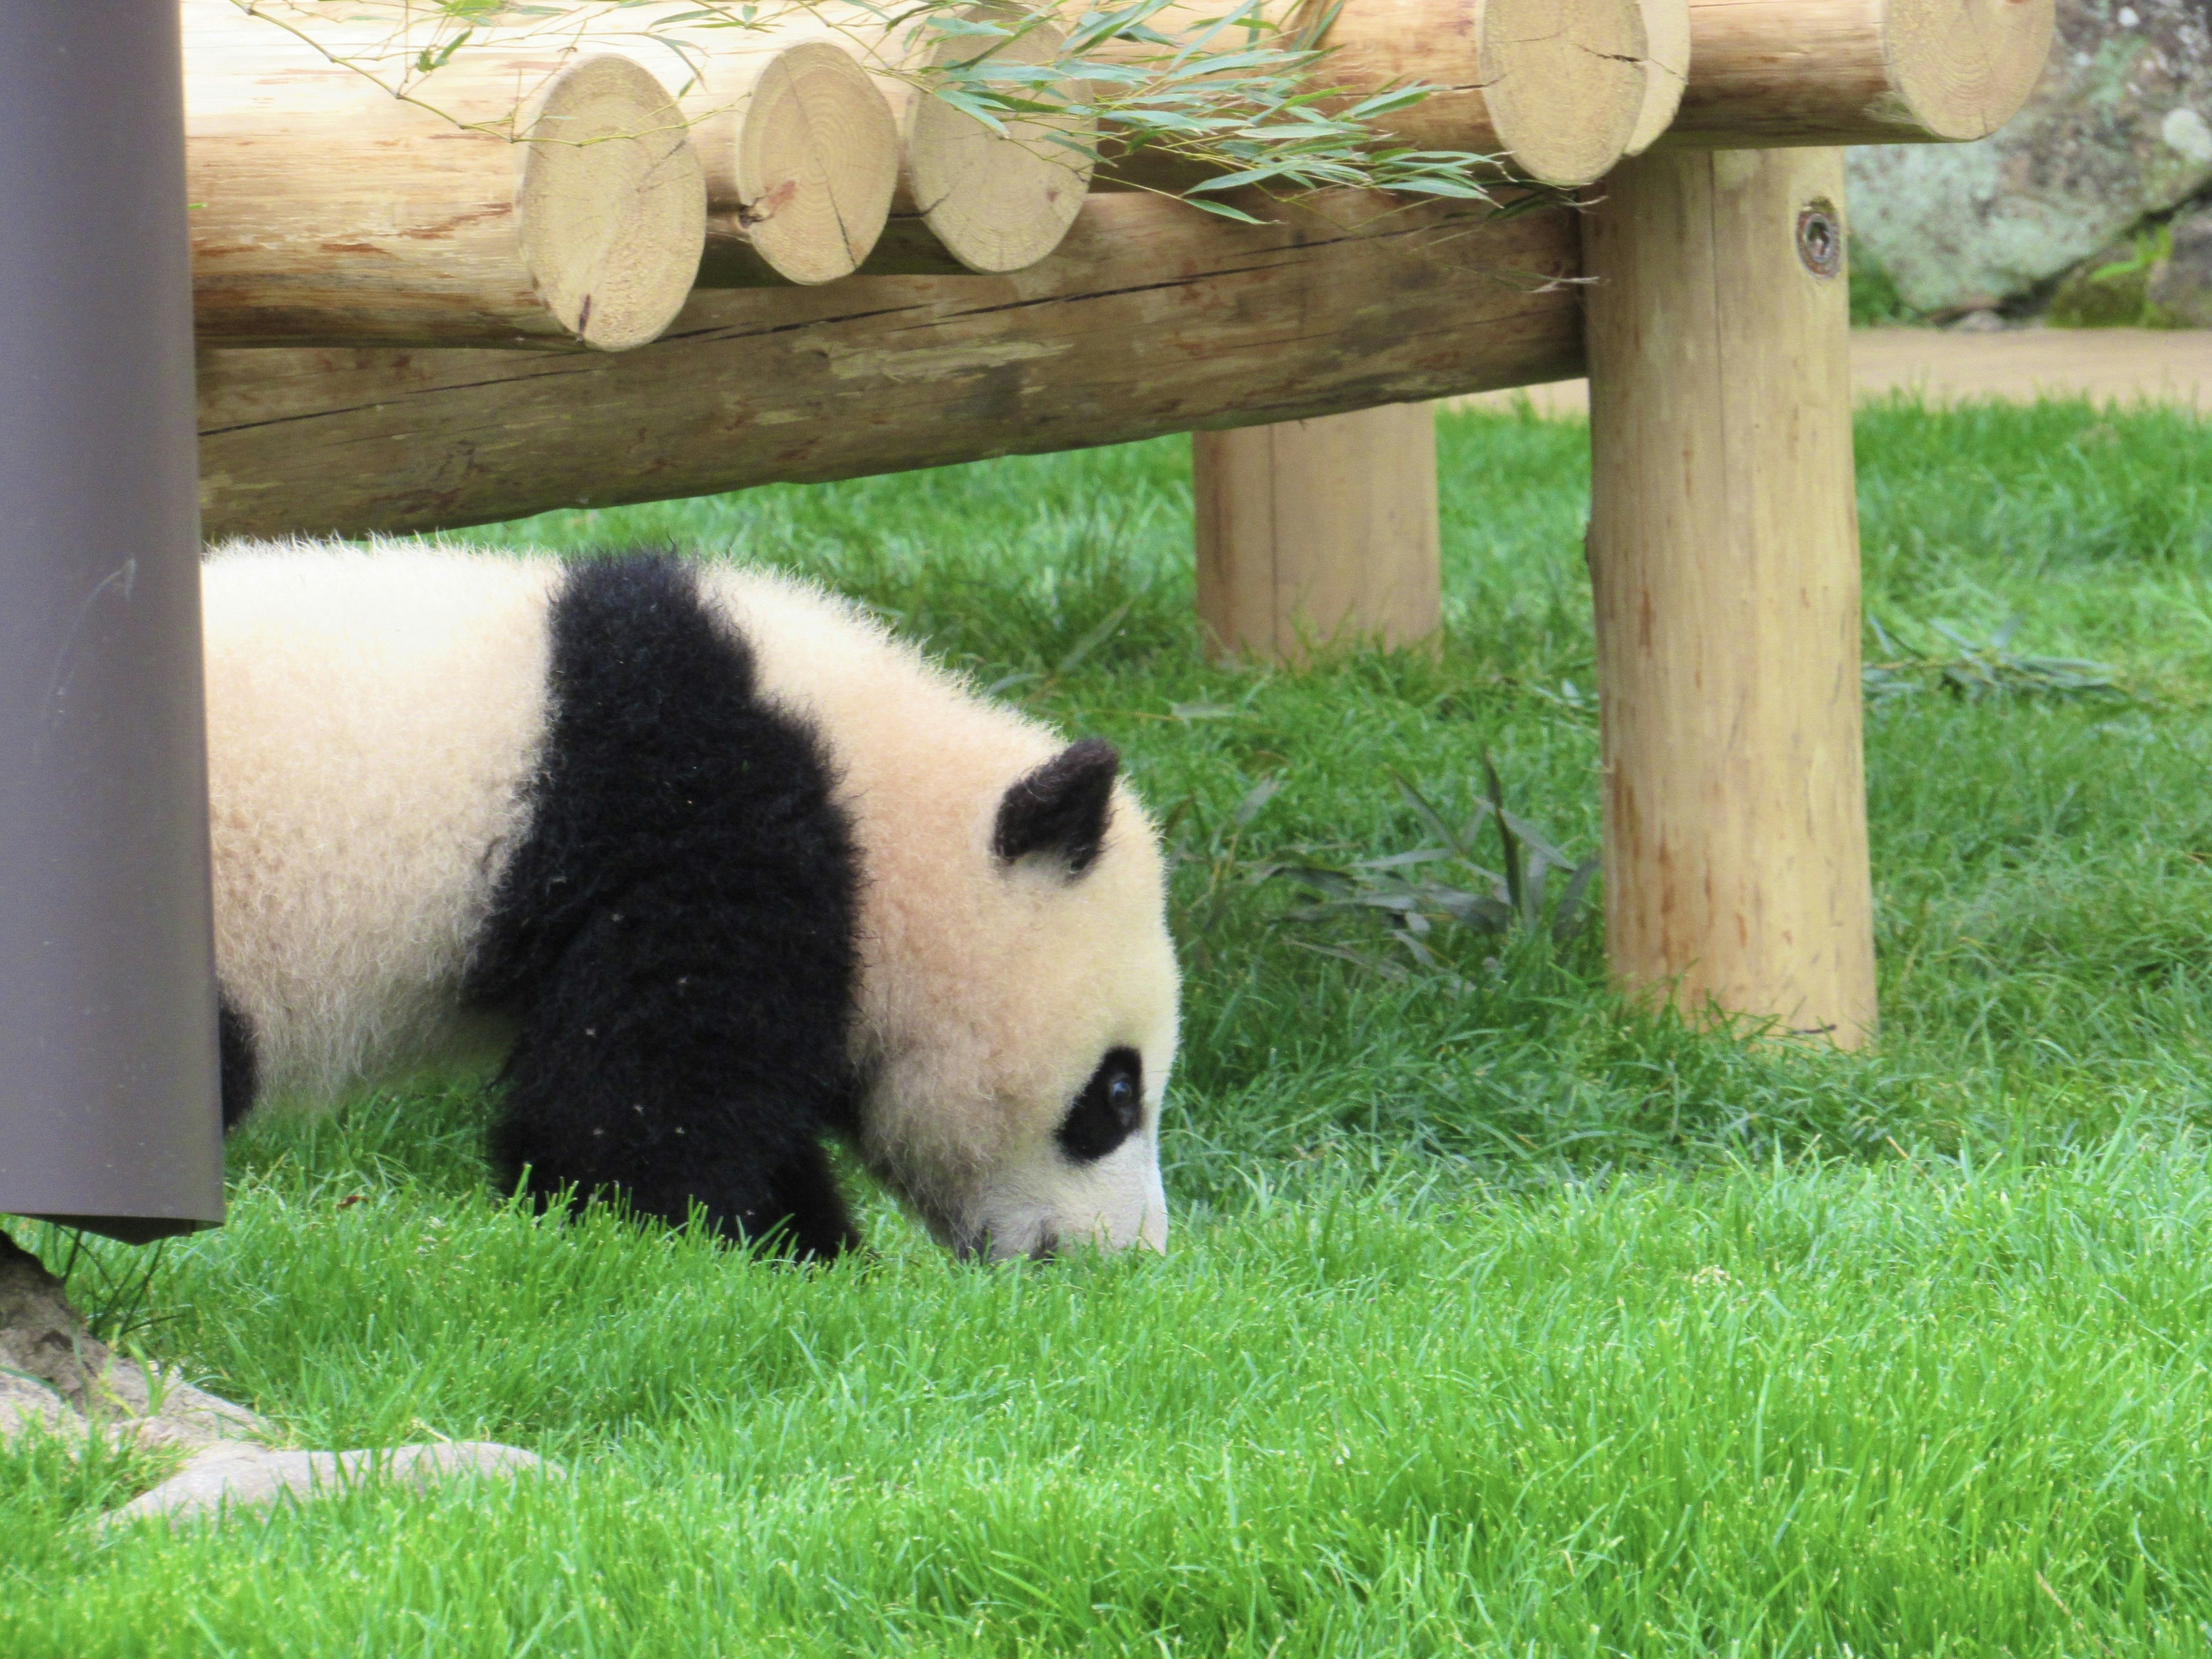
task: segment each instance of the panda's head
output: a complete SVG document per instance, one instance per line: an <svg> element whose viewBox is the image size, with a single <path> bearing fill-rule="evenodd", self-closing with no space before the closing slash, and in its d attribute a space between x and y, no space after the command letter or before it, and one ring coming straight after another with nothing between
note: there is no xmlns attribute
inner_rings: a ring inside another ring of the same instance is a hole
<svg viewBox="0 0 2212 1659"><path fill-rule="evenodd" d="M911 842L959 865L872 879L868 899L860 1148L872 1170L956 1250L1006 1259L1088 1246L1164 1248L1167 1221L1157 1151L1160 1114L1177 1036L1178 975L1164 916L1164 868L1151 823L1118 776L1118 757L1107 743L1087 739L1029 765L988 796L952 809L959 818Z"/></svg>

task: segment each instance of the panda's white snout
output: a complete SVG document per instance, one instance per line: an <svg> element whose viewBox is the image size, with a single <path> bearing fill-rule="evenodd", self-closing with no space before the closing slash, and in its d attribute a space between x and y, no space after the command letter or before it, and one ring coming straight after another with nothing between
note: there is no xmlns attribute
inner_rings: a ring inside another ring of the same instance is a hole
<svg viewBox="0 0 2212 1659"><path fill-rule="evenodd" d="M1028 1178L1008 1181L985 1195L974 1224L955 1247L959 1253L1002 1261L1026 1258L1042 1260L1084 1248L1112 1252L1139 1245L1164 1254L1168 1238L1167 1206L1152 1135L1134 1135L1111 1153L1085 1164L1075 1164L1056 1152L1052 1167L1027 1172Z"/></svg>

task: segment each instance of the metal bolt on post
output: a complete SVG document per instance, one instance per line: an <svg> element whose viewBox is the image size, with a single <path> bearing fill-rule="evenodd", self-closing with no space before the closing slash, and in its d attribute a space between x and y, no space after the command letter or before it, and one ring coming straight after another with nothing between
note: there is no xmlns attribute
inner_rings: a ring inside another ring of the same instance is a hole
<svg viewBox="0 0 2212 1659"><path fill-rule="evenodd" d="M222 1197L199 619L192 343L179 9L163 0L8 0L0 6L0 1212L43 1217L137 1242L221 1221Z"/></svg>

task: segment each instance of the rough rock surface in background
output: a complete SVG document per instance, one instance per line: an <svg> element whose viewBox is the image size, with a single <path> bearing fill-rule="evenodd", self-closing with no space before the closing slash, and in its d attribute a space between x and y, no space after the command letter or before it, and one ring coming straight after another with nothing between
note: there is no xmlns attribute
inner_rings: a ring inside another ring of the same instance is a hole
<svg viewBox="0 0 2212 1659"><path fill-rule="evenodd" d="M287 1450L234 1443L212 1446L195 1455L176 1475L102 1518L103 1528L160 1516L175 1522L218 1518L222 1514L267 1507L288 1498L300 1502L342 1492L377 1479L418 1491L468 1474L507 1477L546 1468L535 1454L495 1442L458 1442L402 1447L387 1451L361 1450L343 1452Z"/></svg>
<svg viewBox="0 0 2212 1659"><path fill-rule="evenodd" d="M2167 256L2149 275L2146 296L2155 320L2171 326L2212 329L2212 205L2176 219L2170 227L2171 244Z"/></svg>
<svg viewBox="0 0 2212 1659"><path fill-rule="evenodd" d="M1854 238L1889 273L1907 304L1936 313L1985 308L2027 292L2113 244L2144 216L2174 207L2212 182L2212 0L2058 0L2058 36L2050 65L2027 108L1996 136L1972 144L1868 147L1850 152Z"/></svg>

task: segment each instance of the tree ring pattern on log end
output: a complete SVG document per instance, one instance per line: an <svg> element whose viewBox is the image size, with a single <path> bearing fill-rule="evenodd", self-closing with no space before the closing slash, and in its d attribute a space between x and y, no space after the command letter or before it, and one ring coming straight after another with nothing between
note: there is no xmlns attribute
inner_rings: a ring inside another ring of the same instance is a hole
<svg viewBox="0 0 2212 1659"><path fill-rule="evenodd" d="M554 77L518 127L520 178L516 199L523 257L535 291L561 324L587 345L611 351L631 349L657 338L684 306L696 275L705 233L706 196L703 173L683 118L655 76L628 58L606 54L581 59Z"/></svg>
<svg viewBox="0 0 2212 1659"><path fill-rule="evenodd" d="M1477 12L1479 77L1491 121L1516 172L1542 183L1569 186L1591 183L1610 170L1635 137L1646 99L1649 42L1640 0L1490 0Z"/></svg>
<svg viewBox="0 0 2212 1659"><path fill-rule="evenodd" d="M1986 137L2005 124L2026 103L2045 65L2055 34L2055 0L1888 0L1883 23L1883 49L1891 85L1924 134L1939 140L1969 141Z"/></svg>
<svg viewBox="0 0 2212 1659"><path fill-rule="evenodd" d="M735 177L744 233L754 253L781 278L799 285L818 284L852 274L872 250L889 215L899 174L896 123L884 95L848 52L826 41L810 41L778 54L763 72L743 112L736 142Z"/></svg>
<svg viewBox="0 0 2212 1659"><path fill-rule="evenodd" d="M960 268L992 275L1025 269L1053 252L1073 225L1088 191L1097 125L1086 113L1007 118L1002 136L924 88L908 100L903 126L903 159L911 194L929 230ZM963 14L969 18L1017 23L1020 31L994 55L1011 64L1048 64L1061 51L1065 34L1053 25L1029 21L1018 12L982 4ZM931 55L936 63L962 60L977 51L971 39L945 40ZM1062 82L1058 95L1071 101L1083 95L1080 83Z"/></svg>

